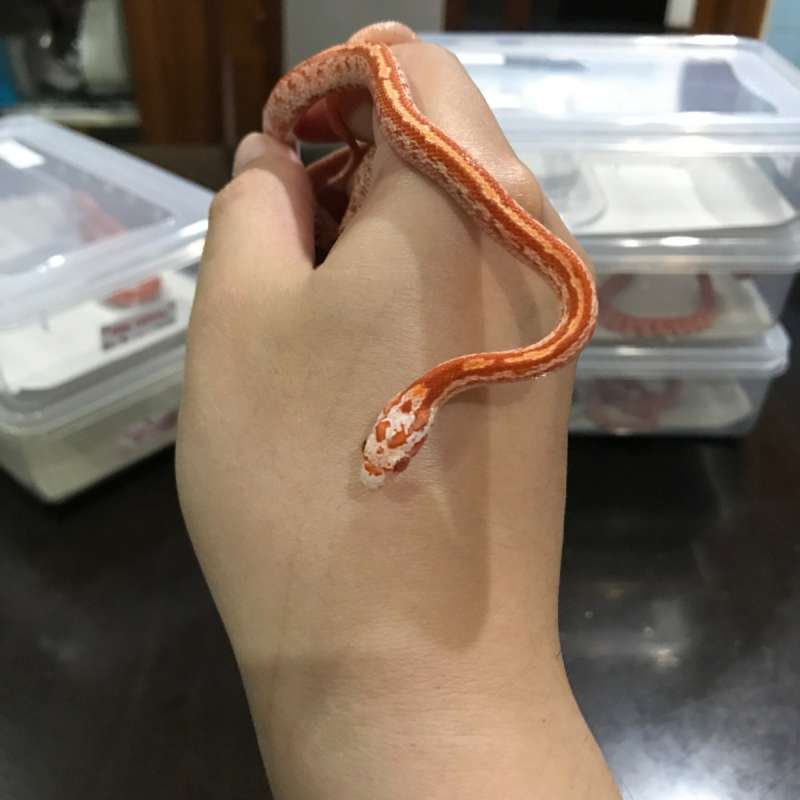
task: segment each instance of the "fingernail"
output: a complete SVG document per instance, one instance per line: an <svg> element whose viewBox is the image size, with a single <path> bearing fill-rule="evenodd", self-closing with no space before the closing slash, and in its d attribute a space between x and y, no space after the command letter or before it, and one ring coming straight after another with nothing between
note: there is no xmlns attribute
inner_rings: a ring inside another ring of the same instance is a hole
<svg viewBox="0 0 800 800"><path fill-rule="evenodd" d="M257 159L265 155L268 151L268 144L266 138L263 134L254 132L247 135L242 139L237 148L234 156L232 172L235 176L245 169L248 164Z"/></svg>
<svg viewBox="0 0 800 800"><path fill-rule="evenodd" d="M291 157L299 163L302 164L301 153L301 146L300 142L297 137L292 134L287 144L291 154Z"/></svg>
<svg viewBox="0 0 800 800"><path fill-rule="evenodd" d="M299 156L295 148L282 142L270 135L255 132L249 134L244 137L237 148L234 158L232 171L234 176L238 175L251 163L270 154L277 156L284 156L301 164Z"/></svg>

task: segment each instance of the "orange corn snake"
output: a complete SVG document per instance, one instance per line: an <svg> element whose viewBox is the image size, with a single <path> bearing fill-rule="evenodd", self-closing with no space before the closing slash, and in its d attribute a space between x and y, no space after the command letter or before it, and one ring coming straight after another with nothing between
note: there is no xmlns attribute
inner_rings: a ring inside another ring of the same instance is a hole
<svg viewBox="0 0 800 800"><path fill-rule="evenodd" d="M390 45L414 39L414 33L398 23L383 23L360 30L347 43L327 49L299 64L277 83L264 109L265 130L284 142L292 142L295 125L316 102L345 89L367 89L374 105L374 118L387 142L403 162L423 174L448 193L477 225L507 250L546 279L560 300L561 314L553 330L537 342L516 349L459 356L438 364L398 393L384 406L362 447L362 481L371 488L382 484L387 475L403 471L424 443L437 412L450 397L473 386L541 377L575 359L592 335L597 317L597 300L594 282L589 269L571 248L525 210L478 161L423 115L412 99L406 79ZM354 187L342 224L346 224L369 189L370 148L338 129L349 145L350 159L346 165L341 150L310 168L316 195L348 171L353 173Z"/></svg>

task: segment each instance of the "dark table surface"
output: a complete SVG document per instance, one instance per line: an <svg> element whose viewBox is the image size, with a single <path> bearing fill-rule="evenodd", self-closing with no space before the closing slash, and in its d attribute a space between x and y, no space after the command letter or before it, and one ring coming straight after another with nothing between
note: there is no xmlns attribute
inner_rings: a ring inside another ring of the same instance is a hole
<svg viewBox="0 0 800 800"><path fill-rule="evenodd" d="M561 611L564 656L578 699L627 797L639 800L797 800L800 796L800 500L800 367L775 381L758 428L743 441L573 439L571 446ZM41 800L257 798L269 796L234 659L186 535L176 499L172 453L166 451L61 507L46 508L0 473L0 799ZM213 187L223 182L228 163L220 150L144 150L144 155ZM784 320L789 332L800 337L800 291L795 291Z"/></svg>

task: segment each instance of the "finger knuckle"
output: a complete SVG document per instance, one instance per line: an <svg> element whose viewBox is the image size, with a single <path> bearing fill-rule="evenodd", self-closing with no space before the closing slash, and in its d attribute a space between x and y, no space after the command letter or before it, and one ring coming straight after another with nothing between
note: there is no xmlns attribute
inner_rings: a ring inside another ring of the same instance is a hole
<svg viewBox="0 0 800 800"><path fill-rule="evenodd" d="M535 217L540 217L543 211L543 196L540 184L533 172L517 158L512 156L503 170L503 182L507 191L525 210Z"/></svg>
<svg viewBox="0 0 800 800"><path fill-rule="evenodd" d="M415 42L414 46L418 53L427 59L434 59L444 64L455 65L462 69L464 69L459 59L452 51L432 42Z"/></svg>
<svg viewBox="0 0 800 800"><path fill-rule="evenodd" d="M466 70L455 54L439 45L427 42L415 42L413 56L413 73L418 76L435 75L442 81L456 81L468 77ZM412 68L412 64L408 64L407 68Z"/></svg>
<svg viewBox="0 0 800 800"><path fill-rule="evenodd" d="M212 221L228 212L232 208L237 208L244 204L252 203L253 198L258 196L262 190L263 177L258 171L246 170L228 182L213 198L210 207L209 216Z"/></svg>

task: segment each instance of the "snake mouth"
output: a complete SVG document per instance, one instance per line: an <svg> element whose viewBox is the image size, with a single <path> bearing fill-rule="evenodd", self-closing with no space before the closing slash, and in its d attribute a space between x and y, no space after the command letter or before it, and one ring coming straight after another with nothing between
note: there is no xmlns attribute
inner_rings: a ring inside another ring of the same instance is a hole
<svg viewBox="0 0 800 800"><path fill-rule="evenodd" d="M367 443L367 439L365 438L362 443L361 448L362 453L365 451Z"/></svg>

